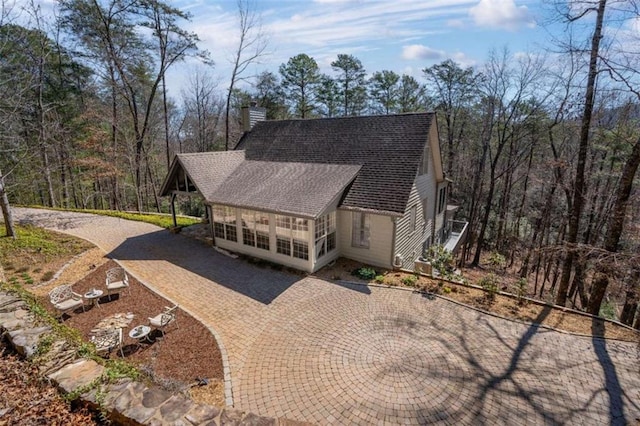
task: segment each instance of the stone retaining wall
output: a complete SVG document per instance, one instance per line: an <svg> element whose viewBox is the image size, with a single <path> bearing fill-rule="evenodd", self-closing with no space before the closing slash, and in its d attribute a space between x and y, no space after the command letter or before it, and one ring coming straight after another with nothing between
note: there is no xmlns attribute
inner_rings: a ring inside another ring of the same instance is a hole
<svg viewBox="0 0 640 426"><path fill-rule="evenodd" d="M64 393L76 392L84 387L90 390L80 394L79 398L89 403L93 408L105 411L113 423L124 425L263 425L274 425L299 426L308 424L285 419L264 417L229 408L223 408L197 403L181 395L172 393L157 387L152 387L127 379L104 385L99 388L89 386L102 376L106 368L92 359L77 358L76 351L63 341L57 341L52 344L45 360L38 364L40 374L47 377ZM31 357L37 352L39 339L51 333L50 327L38 325L24 302L12 294L0 292L0 331L7 336L8 340L18 353L27 358Z"/></svg>

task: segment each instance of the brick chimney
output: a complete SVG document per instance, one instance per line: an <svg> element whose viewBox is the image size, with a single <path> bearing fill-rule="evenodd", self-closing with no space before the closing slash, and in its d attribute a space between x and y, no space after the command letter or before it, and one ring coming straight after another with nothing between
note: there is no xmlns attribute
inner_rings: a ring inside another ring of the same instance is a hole
<svg viewBox="0 0 640 426"><path fill-rule="evenodd" d="M266 120L266 108L262 107L258 107L256 102L251 102L249 106L243 106L241 112L241 117L243 129L244 132L249 132L257 122Z"/></svg>

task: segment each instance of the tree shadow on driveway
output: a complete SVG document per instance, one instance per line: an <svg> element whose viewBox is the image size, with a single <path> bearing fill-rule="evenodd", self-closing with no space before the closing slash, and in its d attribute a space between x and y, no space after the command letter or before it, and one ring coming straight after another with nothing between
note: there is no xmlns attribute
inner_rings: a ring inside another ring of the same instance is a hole
<svg viewBox="0 0 640 426"><path fill-rule="evenodd" d="M628 406L632 406L636 412L640 412L640 407L638 401L626 394L621 385L615 365L609 353L607 340L603 338L603 321L593 317L592 322L592 341L593 347L604 376L604 390L608 398L608 403L609 425L621 425L628 424L624 414L625 400ZM636 418L636 422L640 422L640 418Z"/></svg>
<svg viewBox="0 0 640 426"><path fill-rule="evenodd" d="M636 392L638 380L628 376L619 376L617 369L629 370L634 354L629 344L608 341L600 338L572 337L542 327L535 323L529 325L516 335L480 313L474 323L462 318L450 327L432 320L429 325L437 330L435 341L446 348L451 360L455 360L455 367L449 366L450 371L464 371L466 380L460 393L452 394L450 403L453 408L459 395L467 395L464 405L465 411L447 410L447 403L436 407L422 408L419 416L423 418L465 422L471 417L476 424L516 424L520 423L563 424L606 424L615 425L632 424L640 410L630 393ZM542 311L535 322L541 322L549 312L550 308Z"/></svg>
<svg viewBox="0 0 640 426"><path fill-rule="evenodd" d="M268 305L302 277L296 275L263 267L252 265L241 259L235 259L217 252L203 242L179 235L172 234L165 230L161 230L129 238L109 253L108 257L125 261L166 261L177 267L198 275L261 303Z"/></svg>

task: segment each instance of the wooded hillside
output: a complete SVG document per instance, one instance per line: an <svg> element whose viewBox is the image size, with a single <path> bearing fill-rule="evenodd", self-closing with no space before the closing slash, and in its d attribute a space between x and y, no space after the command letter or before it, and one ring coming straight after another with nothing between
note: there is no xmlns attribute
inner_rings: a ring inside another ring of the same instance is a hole
<svg viewBox="0 0 640 426"><path fill-rule="evenodd" d="M488 262L502 266L526 280L533 295L596 314L603 312L639 329L638 298L640 290L640 200L637 171L640 160L640 96L638 76L640 53L638 34L632 24L640 18L635 1L590 0L549 3L551 14L565 25L545 54L517 53L495 46L482 66L466 68L450 60L423 69L417 78L387 70L365 70L358 57L337 52L330 74L322 74L315 59L301 52L275 70L247 77L246 65L262 55L267 39L253 25L251 9L240 7L238 31L242 33L230 86L223 87L212 63L218 52L202 52L198 46L198 36L181 28L190 16L167 2L152 0L60 0L57 19L42 16L38 8L17 11L3 1L0 21L0 192L6 225L10 225L8 203L57 207L155 211L168 212L168 201L156 196L174 153L218 150L233 146L240 136L239 108L253 100L267 109L268 119L303 118L384 114L434 110L438 113L444 169L452 184L450 203L461 206L458 217L470 222L470 235L459 262L476 267ZM185 59L201 61L193 69L183 94L166 95L166 70ZM204 211L196 201L182 201L181 213L199 215Z"/></svg>

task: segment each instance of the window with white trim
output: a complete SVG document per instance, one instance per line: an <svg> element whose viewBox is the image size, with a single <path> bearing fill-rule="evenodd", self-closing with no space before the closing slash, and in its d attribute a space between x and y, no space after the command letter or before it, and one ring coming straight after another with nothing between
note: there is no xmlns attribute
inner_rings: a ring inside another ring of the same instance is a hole
<svg viewBox="0 0 640 426"><path fill-rule="evenodd" d="M335 211L328 214L317 219L315 225L315 237L316 259L320 258L331 251L335 250L336 246L336 220Z"/></svg>
<svg viewBox="0 0 640 426"><path fill-rule="evenodd" d="M236 209L232 207L220 205L214 205L212 209L213 214L214 232L214 236L217 238L224 239L230 241L237 242L236 213Z"/></svg>
<svg viewBox="0 0 640 426"><path fill-rule="evenodd" d="M442 187L439 191L439 193L438 214L442 213L443 210L446 205L446 187Z"/></svg>
<svg viewBox="0 0 640 426"><path fill-rule="evenodd" d="M370 224L369 215L365 213L361 212L352 212L352 246L360 248L369 248L370 241Z"/></svg>
<svg viewBox="0 0 640 426"><path fill-rule="evenodd" d="M242 220L242 224L243 244L249 246L255 247L266 250L270 250L269 241L269 219L268 214L258 211L246 210L242 210L241 216Z"/></svg>
<svg viewBox="0 0 640 426"><path fill-rule="evenodd" d="M281 215L275 215L276 231L276 253L289 256L305 260L309 259L309 250L308 246L309 236L309 224L307 219Z"/></svg>

